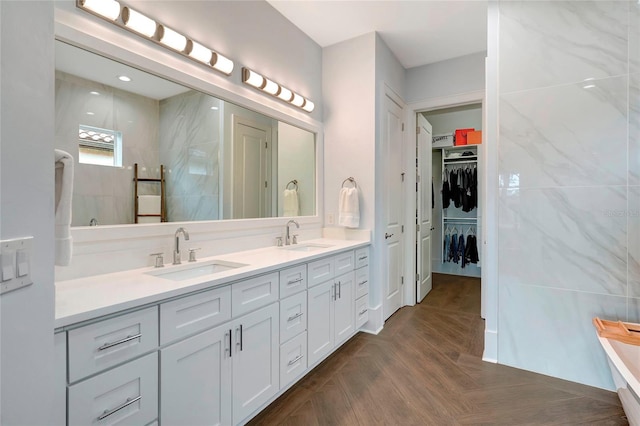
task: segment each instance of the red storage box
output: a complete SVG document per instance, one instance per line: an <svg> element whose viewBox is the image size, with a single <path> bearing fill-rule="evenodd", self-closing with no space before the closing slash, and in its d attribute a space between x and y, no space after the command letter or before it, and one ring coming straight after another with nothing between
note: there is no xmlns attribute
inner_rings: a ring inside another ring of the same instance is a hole
<svg viewBox="0 0 640 426"><path fill-rule="evenodd" d="M468 128L466 129L457 129L455 132L455 146L466 145L467 145L467 134L468 132L472 132L476 129L472 128Z"/></svg>

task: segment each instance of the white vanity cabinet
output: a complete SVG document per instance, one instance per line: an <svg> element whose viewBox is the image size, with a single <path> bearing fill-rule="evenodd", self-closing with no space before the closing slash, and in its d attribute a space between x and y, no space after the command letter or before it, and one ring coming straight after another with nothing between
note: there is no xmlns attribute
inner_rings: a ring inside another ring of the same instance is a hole
<svg viewBox="0 0 640 426"><path fill-rule="evenodd" d="M308 305L308 365L312 365L329 353L338 345L352 335L355 330L354 301L355 292L354 263L354 250L310 263L308 268L310 275L314 270L314 277L309 276ZM336 277L336 271L344 272ZM325 281L318 284L321 276Z"/></svg>
<svg viewBox="0 0 640 426"><path fill-rule="evenodd" d="M368 304L369 282L369 247L365 247L355 250L355 265L357 269L355 271L355 326L357 330L364 325L368 320Z"/></svg>

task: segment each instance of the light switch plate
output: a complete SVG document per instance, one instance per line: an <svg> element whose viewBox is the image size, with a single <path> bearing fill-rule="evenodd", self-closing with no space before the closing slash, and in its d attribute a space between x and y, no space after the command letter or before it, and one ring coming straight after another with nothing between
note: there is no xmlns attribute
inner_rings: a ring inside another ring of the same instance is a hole
<svg viewBox="0 0 640 426"><path fill-rule="evenodd" d="M33 237L20 238L0 241L0 253L2 260L2 267L11 269L13 272L13 278L0 282L0 294L21 288L32 284L31 273L31 262L33 241ZM5 264L8 260L11 264Z"/></svg>

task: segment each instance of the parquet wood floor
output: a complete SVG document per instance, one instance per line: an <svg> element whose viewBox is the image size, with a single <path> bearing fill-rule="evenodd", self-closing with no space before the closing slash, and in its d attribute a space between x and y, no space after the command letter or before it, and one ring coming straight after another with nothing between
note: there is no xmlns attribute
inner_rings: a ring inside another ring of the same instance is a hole
<svg viewBox="0 0 640 426"><path fill-rule="evenodd" d="M385 324L383 331L377 336L359 333L251 421L251 425L462 425L468 424L533 425L628 425L616 393L606 391L505 366L481 361L484 323L480 316L480 279L434 274L434 288L420 305L399 309Z"/></svg>

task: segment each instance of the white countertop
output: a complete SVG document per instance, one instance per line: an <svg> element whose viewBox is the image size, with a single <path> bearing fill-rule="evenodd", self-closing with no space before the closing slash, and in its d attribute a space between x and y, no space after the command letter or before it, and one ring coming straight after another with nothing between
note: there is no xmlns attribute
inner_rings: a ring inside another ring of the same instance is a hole
<svg viewBox="0 0 640 426"><path fill-rule="evenodd" d="M200 259L195 263L184 262L179 266L168 265L164 268L148 267L126 271L56 282L55 325L56 329L109 314L193 292L226 284L249 277L278 270L302 262L307 262L345 250L369 245L370 240L339 240L322 238L301 242L300 246L308 244L319 244L331 246L307 252L290 250L285 247L271 247L214 256ZM245 264L246 266L179 281L175 281L148 274L156 272L169 272L175 269L181 269L188 265L196 265L215 260Z"/></svg>

